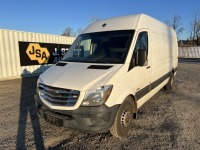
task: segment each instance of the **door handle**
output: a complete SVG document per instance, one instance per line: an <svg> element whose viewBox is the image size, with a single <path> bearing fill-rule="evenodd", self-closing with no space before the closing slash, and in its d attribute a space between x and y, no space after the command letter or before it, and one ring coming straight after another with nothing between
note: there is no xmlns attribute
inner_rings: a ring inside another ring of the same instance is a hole
<svg viewBox="0 0 200 150"><path fill-rule="evenodd" d="M149 69L151 67L149 66L145 69Z"/></svg>

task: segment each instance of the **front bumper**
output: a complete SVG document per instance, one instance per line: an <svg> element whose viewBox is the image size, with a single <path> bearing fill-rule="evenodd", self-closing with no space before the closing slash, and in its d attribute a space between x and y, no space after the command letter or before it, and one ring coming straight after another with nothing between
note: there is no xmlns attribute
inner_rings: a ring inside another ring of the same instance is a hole
<svg viewBox="0 0 200 150"><path fill-rule="evenodd" d="M78 109L74 110L54 110L45 105L40 99L38 94L36 94L35 97L37 109L37 113L48 122L55 125L60 126L66 127L68 128L80 130L84 132L91 133L95 133L106 132L111 127L114 122L119 106L120 105L111 106L113 107L108 107L105 105L93 107L84 107L80 106Z"/></svg>

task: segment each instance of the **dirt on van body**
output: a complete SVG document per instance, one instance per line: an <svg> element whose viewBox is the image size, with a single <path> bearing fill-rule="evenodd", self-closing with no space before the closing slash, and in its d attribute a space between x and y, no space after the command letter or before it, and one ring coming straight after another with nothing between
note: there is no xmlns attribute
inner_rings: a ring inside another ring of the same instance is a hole
<svg viewBox="0 0 200 150"><path fill-rule="evenodd" d="M41 118L37 116L33 96L35 93L35 89L37 77L28 78L3 81L0 82L0 149L71 149L121 149L190 149L200 149L200 70L200 63L186 62L179 63L178 71L172 91L168 92L161 90L139 109L138 114L138 119L133 120L132 128L127 137L120 139L114 137L109 133L93 134L93 135L74 130L61 127L60 128L47 123Z"/></svg>

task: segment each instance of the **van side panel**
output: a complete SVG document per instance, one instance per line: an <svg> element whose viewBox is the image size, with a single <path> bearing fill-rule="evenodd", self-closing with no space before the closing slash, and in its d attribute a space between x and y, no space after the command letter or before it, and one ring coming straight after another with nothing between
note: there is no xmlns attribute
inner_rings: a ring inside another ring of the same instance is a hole
<svg viewBox="0 0 200 150"><path fill-rule="evenodd" d="M151 40L152 60L152 89L150 94L150 98L164 86L166 85L169 79L172 70L177 68L178 59L177 52L177 41L176 37L170 36L173 35L173 30L168 30L169 32L168 34L164 33L157 33L153 31L151 33Z"/></svg>
<svg viewBox="0 0 200 150"><path fill-rule="evenodd" d="M159 91L162 87L166 85L168 81L170 76L170 72L174 69L177 68L178 60L178 52L177 39L175 31L173 29L157 20L153 18L149 17L145 19L148 23L149 31L149 54L151 54L150 60L147 61L151 61L151 90L149 94L149 98L151 97ZM137 101L138 108L144 104L147 100L146 100L141 99ZM143 16L141 17L145 17L147 16Z"/></svg>
<svg viewBox="0 0 200 150"><path fill-rule="evenodd" d="M106 102L107 106L112 106L114 102L118 104L122 103L126 96L123 91L129 89L131 89L127 91L134 92L129 94L137 93L138 89L141 90L146 87L150 87L150 92L145 95L137 100L137 108L141 107L146 101L156 93L164 86L166 85L168 81L170 76L170 72L171 72L173 68L177 68L177 50L178 52L177 45L177 40L175 31L166 25L150 17L147 17L142 15L139 20L135 34L129 54L125 63L129 63L132 56L133 50L134 49L137 37L140 31L144 30L148 31L149 41L148 62L147 66L142 66L146 68L150 65L150 69L146 69L145 72L141 72L142 67L135 67L131 70L124 74L123 79L121 75L120 79L115 80L115 86L113 90L115 94L111 95L110 100ZM150 79L148 76L148 81L144 75L148 71L150 71ZM115 74L111 80L110 78L111 84L115 77ZM136 96L137 99L137 95Z"/></svg>

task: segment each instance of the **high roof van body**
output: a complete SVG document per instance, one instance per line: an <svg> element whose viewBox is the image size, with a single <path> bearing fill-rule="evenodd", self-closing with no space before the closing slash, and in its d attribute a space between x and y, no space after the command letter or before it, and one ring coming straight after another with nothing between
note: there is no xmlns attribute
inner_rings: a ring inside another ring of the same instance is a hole
<svg viewBox="0 0 200 150"><path fill-rule="evenodd" d="M104 132L109 130L115 137L121 137L126 136L132 125L132 118L137 115L137 110L156 93L162 88L170 90L177 71L178 57L177 37L175 31L168 26L153 18L143 14L134 15L114 18L96 21L88 26L76 39L62 60L40 75L37 85L37 93L35 96L37 106L38 114L47 121L56 125L76 129L90 133Z"/></svg>

